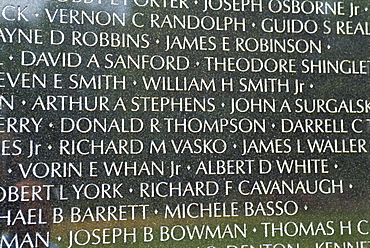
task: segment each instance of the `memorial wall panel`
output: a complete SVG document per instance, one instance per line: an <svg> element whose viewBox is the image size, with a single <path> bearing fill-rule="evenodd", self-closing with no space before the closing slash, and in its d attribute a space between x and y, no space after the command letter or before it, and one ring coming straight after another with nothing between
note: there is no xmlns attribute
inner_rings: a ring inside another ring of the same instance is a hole
<svg viewBox="0 0 370 248"><path fill-rule="evenodd" d="M280 0L0 0L0 206L1 248L48 247L52 248L99 247L268 248L365 248L370 246L369 172L370 94L369 2L365 0L342 1Z"/></svg>

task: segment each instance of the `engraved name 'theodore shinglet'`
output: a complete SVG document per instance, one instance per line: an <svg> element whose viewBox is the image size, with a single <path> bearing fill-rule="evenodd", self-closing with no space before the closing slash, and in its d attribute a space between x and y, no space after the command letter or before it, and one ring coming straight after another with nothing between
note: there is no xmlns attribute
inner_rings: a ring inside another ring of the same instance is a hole
<svg viewBox="0 0 370 248"><path fill-rule="evenodd" d="M203 248L365 248L370 246L370 165L370 88L369 84L370 62L370 3L365 0L322 1L306 0L1 0L0 9L0 248L156 247Z"/></svg>

